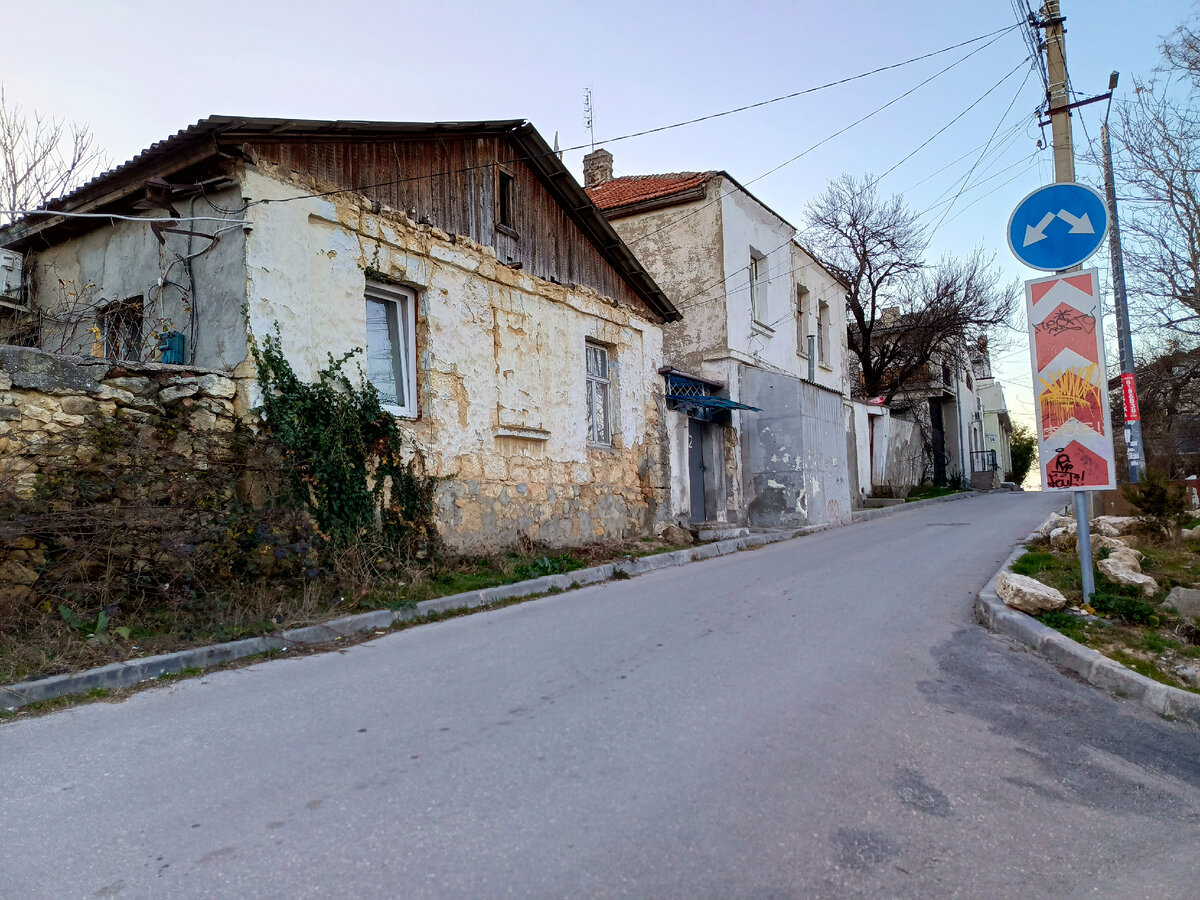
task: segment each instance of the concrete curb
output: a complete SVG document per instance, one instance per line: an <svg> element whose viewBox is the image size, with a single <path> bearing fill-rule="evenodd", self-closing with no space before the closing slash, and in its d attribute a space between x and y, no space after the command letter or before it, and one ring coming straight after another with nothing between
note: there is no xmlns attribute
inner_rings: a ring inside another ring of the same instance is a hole
<svg viewBox="0 0 1200 900"><path fill-rule="evenodd" d="M119 662L80 672L0 686L0 709L10 711L32 703L67 695L124 688L187 669L203 669L253 655L285 650L290 646L318 645L365 632L388 629L395 624L425 618L434 614L476 608L515 598L537 596L627 577L716 557L829 529L830 524L746 536L644 557L635 557L575 571L419 602L415 609L381 610L338 618L319 624L287 630L276 634Z"/></svg>
<svg viewBox="0 0 1200 900"><path fill-rule="evenodd" d="M983 494L973 491L964 491L954 494L886 507L855 510L852 514L852 524L864 521L868 521L916 508L977 497Z"/></svg>
<svg viewBox="0 0 1200 900"><path fill-rule="evenodd" d="M1162 684L1142 675L1107 657L1070 639L1025 613L1008 607L995 592L996 581L1025 551L1024 545L1037 537L1037 531L1031 533L1016 547L977 596L974 608L977 619L987 628L1012 638L1036 650L1059 667L1106 691L1139 703L1159 714L1179 717L1200 726L1200 695Z"/></svg>

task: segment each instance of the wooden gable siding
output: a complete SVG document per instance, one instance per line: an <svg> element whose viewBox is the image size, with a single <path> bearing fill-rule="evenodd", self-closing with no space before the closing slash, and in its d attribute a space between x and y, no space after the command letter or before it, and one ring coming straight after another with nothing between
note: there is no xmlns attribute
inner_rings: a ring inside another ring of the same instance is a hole
<svg viewBox="0 0 1200 900"><path fill-rule="evenodd" d="M516 159L518 152L503 137L486 137L462 139L392 140L346 140L253 142L253 156L337 185L355 189L367 197L451 233L462 234L479 243L495 247L498 261L520 263L523 271L546 280L579 284L647 313L647 307L583 233L527 164ZM497 160L515 179L514 223L516 238L496 228Z"/></svg>

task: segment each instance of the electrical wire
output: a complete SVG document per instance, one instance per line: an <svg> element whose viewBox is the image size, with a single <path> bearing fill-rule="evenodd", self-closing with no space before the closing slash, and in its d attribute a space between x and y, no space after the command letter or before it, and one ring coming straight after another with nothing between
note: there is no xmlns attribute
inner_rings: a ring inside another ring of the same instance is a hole
<svg viewBox="0 0 1200 900"><path fill-rule="evenodd" d="M17 216L29 216L34 215L52 217L106 219L140 222L151 222L174 223L189 221L210 221L241 225L253 224L245 220L232 223L228 218L204 216L192 216L156 217L127 215L112 213L85 213L40 209L31 210L0 210L0 215Z"/></svg>
<svg viewBox="0 0 1200 900"><path fill-rule="evenodd" d="M994 129L985 145L985 149L968 172L955 196L943 212L941 217L931 230L930 236L936 233L943 223L949 212L968 185L975 170L987 153L987 147L995 138L1008 114L1012 109L1024 88L1026 82L1023 81L1020 87Z"/></svg>
<svg viewBox="0 0 1200 900"><path fill-rule="evenodd" d="M984 93L980 96L916 148L890 168L878 176L876 180L881 180L901 166L957 122L988 96L997 89L1028 62L1028 57L1019 63ZM1018 91L1025 86L1023 82ZM1026 81L1031 73L1027 72Z"/></svg>
<svg viewBox="0 0 1200 900"><path fill-rule="evenodd" d="M596 143L611 144L703 122L824 90L877 74L906 66L991 38L987 43L969 53L949 68L981 51L1020 26L1011 25L918 56L826 83L766 100L678 122L608 138ZM301 194L283 198L265 198L253 201L249 205L292 202L296 200L325 197L345 193L353 193L417 181L427 178L455 175L520 162L524 162L588 148L592 144L588 142L543 154L534 154L442 171L345 188Z"/></svg>
<svg viewBox="0 0 1200 900"><path fill-rule="evenodd" d="M837 131L827 136L784 162L746 182L744 186L753 184L796 162L816 149L887 109L896 103L906 98L939 77L999 40L999 35L986 44L973 50L949 65L930 76L908 90ZM662 232L698 214L707 208L733 194L735 190L730 190L654 230L627 242L630 246ZM1007 28L1000 36L1011 30Z"/></svg>
<svg viewBox="0 0 1200 900"><path fill-rule="evenodd" d="M749 270L749 264L730 273L723 278L704 287L675 303L676 309L682 312L688 309L710 302L714 302L720 299L724 299L729 295L728 291L717 297L709 298L703 301L697 301L697 299L709 291L723 285L733 278L740 275L741 273ZM913 88L874 110L850 125L831 135L804 151L800 156L802 156L818 146L839 135L855 125L871 117L901 99L911 94L930 81L953 68L973 54L991 44L978 48L970 54L963 57L924 81L920 83ZM677 219L667 223L656 231L647 233L629 244L635 243L636 241L660 232L699 212L706 207L711 205L727 195L723 194L721 196ZM788 164L789 163L785 163L747 182L747 185L751 184ZM768 257L793 241L795 237L790 237L787 241L774 248L765 255ZM1015 96L1013 102L1009 106L1005 113L1001 118L1002 123L1015 102ZM995 137L995 130L992 135L985 144L985 156L987 147ZM794 161L800 157L798 156L788 162ZM1024 88L1024 81L1021 87Z"/></svg>

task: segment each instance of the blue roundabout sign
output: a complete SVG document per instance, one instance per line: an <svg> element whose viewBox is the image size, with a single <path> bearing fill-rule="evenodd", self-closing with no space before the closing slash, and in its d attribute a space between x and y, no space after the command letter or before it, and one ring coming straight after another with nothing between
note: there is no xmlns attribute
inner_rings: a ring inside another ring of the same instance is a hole
<svg viewBox="0 0 1200 900"><path fill-rule="evenodd" d="M1019 203L1009 220L1007 234L1009 245L1015 256L1028 267L1046 271L1057 271L1069 268L1087 259L1100 247L1108 227L1108 215L1105 200L1099 192L1088 186L1074 183L1059 183L1041 187L1028 195Z"/></svg>

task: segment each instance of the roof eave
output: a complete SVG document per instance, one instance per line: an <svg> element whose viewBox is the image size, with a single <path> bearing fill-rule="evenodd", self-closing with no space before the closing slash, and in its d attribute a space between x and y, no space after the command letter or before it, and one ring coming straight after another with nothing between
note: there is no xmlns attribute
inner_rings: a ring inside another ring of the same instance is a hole
<svg viewBox="0 0 1200 900"><path fill-rule="evenodd" d="M683 317L620 237L605 216L565 167L557 155L532 125L526 122L512 131L512 138L518 149L522 151L526 162L561 204L568 216L580 228L601 254L620 274L629 286L663 322L678 321Z"/></svg>

